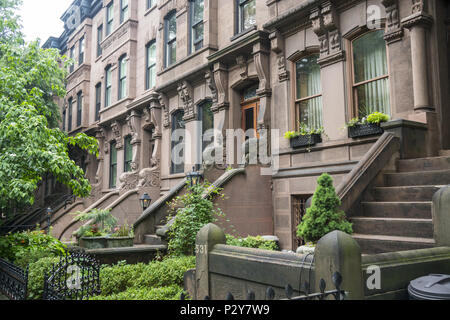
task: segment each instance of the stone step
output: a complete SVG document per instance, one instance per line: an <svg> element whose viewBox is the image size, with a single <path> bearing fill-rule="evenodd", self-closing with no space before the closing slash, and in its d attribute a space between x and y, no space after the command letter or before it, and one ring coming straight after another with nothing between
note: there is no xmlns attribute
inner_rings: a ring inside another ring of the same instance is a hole
<svg viewBox="0 0 450 320"><path fill-rule="evenodd" d="M392 173L387 173L384 175L385 181L385 186L412 186L435 185L445 185L450 184L450 170L436 170L432 171L416 172Z"/></svg>
<svg viewBox="0 0 450 320"><path fill-rule="evenodd" d="M396 202L419 201L431 201L433 196L439 189L443 187L442 185L437 185L435 186L432 185L428 186L408 186L386 187L376 187L372 189L371 194L373 196L373 200L378 201Z"/></svg>
<svg viewBox="0 0 450 320"><path fill-rule="evenodd" d="M361 252L364 254L375 254L379 253L401 251L421 249L434 247L435 243L433 239L427 238L406 237L388 236L374 235L356 234L352 234L353 238L357 241L361 248Z"/></svg>
<svg viewBox="0 0 450 320"><path fill-rule="evenodd" d="M432 202L428 201L429 202L361 202L362 208L362 217L377 218L375 217L384 218L400 218L423 219L432 219L432 214L431 210Z"/></svg>
<svg viewBox="0 0 450 320"><path fill-rule="evenodd" d="M151 245L166 245L166 243L161 239L162 238L156 235L154 235L146 234L148 235L144 235L144 244Z"/></svg>
<svg viewBox="0 0 450 320"><path fill-rule="evenodd" d="M422 219L400 218L380 218L358 217L354 217L350 219L353 224L353 231L358 234L377 235L408 237L433 238L433 228L432 219Z"/></svg>
<svg viewBox="0 0 450 320"><path fill-rule="evenodd" d="M450 156L442 156L438 157L422 158L414 159L398 160L397 166L399 172L418 172L438 170L450 170Z"/></svg>

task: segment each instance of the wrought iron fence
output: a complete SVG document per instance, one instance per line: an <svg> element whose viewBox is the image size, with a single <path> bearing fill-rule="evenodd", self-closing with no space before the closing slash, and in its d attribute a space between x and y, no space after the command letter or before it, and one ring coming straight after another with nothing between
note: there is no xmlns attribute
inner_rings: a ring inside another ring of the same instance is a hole
<svg viewBox="0 0 450 320"><path fill-rule="evenodd" d="M342 279L341 273L337 272L332 275L332 280L334 287L334 289L326 291L326 287L327 285L324 279L321 279L319 283L319 292L314 293L310 293L310 286L307 280L303 285L303 290L301 290L302 295L294 296L294 291L291 285L289 284L285 286L284 294L285 296L276 297L275 289L269 286L266 290L265 295L265 300L324 300L329 298L333 298L336 300L344 300L346 296L346 292L341 289ZM255 291L249 290L246 296L246 300L253 301L251 300L256 300L256 296ZM231 292L228 292L225 297L225 300L236 300ZM180 296L180 300L185 300L187 295L183 292ZM206 296L203 300L211 300L210 296Z"/></svg>
<svg viewBox="0 0 450 320"><path fill-rule="evenodd" d="M85 300L101 293L100 286L100 264L95 258L81 251L75 251L60 260L57 264L53 265L52 270L49 274L44 274L44 287L43 300Z"/></svg>
<svg viewBox="0 0 450 320"><path fill-rule="evenodd" d="M5 260L0 258L0 292L11 300L25 300L27 295L28 273L28 266L25 270Z"/></svg>

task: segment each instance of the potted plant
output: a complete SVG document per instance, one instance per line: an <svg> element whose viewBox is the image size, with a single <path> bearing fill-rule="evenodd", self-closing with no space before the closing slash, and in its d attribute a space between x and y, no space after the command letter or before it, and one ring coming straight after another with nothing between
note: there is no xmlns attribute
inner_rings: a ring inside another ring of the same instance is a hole
<svg viewBox="0 0 450 320"><path fill-rule="evenodd" d="M111 248L122 247L128 247L133 246L134 235L133 231L126 223L120 227L117 226L117 220L111 213L111 209L94 209L88 212L77 212L74 220L79 221L88 222L73 233L79 240L79 245L84 248L89 249Z"/></svg>
<svg viewBox="0 0 450 320"><path fill-rule="evenodd" d="M300 123L298 131L289 131L285 133L284 137L289 140L292 148L298 148L307 146L308 147L316 144L322 142L321 134L325 132L324 131L323 127L316 129L309 128L305 123Z"/></svg>
<svg viewBox="0 0 450 320"><path fill-rule="evenodd" d="M349 138L354 138L381 134L385 131L380 125L380 123L389 121L389 115L379 112L374 112L365 117L360 120L359 118L354 118L349 121L346 126L348 129L348 134Z"/></svg>

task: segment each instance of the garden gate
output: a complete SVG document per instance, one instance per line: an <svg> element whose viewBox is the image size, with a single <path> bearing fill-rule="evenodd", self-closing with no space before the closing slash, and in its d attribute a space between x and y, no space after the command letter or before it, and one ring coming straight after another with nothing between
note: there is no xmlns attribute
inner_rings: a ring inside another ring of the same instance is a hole
<svg viewBox="0 0 450 320"><path fill-rule="evenodd" d="M100 264L95 258L81 251L76 251L61 259L57 264L53 265L52 270L49 274L45 274L44 279L44 287L43 300L85 300L92 296L100 294Z"/></svg>

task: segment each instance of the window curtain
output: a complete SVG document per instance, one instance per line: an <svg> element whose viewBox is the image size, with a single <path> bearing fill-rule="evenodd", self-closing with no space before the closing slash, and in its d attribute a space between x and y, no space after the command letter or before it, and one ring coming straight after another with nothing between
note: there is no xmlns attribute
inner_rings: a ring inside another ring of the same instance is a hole
<svg viewBox="0 0 450 320"><path fill-rule="evenodd" d="M322 96L311 98L306 100L305 98L318 95L322 92L321 82L320 67L317 63L318 55L315 54L304 58L297 62L297 99L305 99L299 103L299 112L300 122L305 123L308 127L317 129L321 127L323 123L322 108Z"/></svg>
<svg viewBox="0 0 450 320"><path fill-rule="evenodd" d="M354 72L355 84L388 75L388 71L385 40L383 38L384 33L381 29L377 31L371 32L354 41L353 46ZM365 116L373 112L377 111L390 114L389 87L388 78L383 78L356 87L356 96L358 103L358 108L360 116Z"/></svg>

